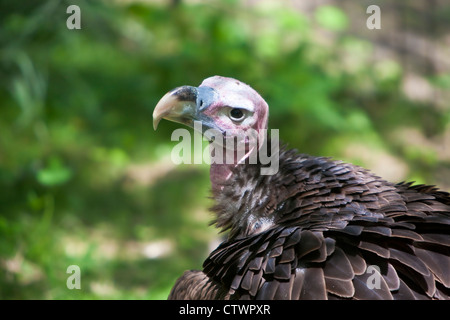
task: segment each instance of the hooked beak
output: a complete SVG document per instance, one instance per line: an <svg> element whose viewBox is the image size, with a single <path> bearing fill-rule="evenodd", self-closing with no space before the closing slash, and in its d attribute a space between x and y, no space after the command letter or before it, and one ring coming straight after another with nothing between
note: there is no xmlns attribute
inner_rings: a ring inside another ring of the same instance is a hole
<svg viewBox="0 0 450 320"><path fill-rule="evenodd" d="M216 101L218 94L214 89L206 86L195 87L189 86L183 86L175 89L163 96L157 104L153 113L153 126L155 130L162 118L189 126L204 134L209 129L213 129L222 134L224 133L217 125L212 118L208 116L203 112L212 104ZM196 127L193 123L200 122L201 124L200 128ZM209 136L205 137L210 140Z"/></svg>
<svg viewBox="0 0 450 320"><path fill-rule="evenodd" d="M196 87L188 86L182 86L171 91L164 95L157 104L153 113L153 126L155 131L159 123L162 118L187 125L192 126L197 114L197 96L198 90Z"/></svg>

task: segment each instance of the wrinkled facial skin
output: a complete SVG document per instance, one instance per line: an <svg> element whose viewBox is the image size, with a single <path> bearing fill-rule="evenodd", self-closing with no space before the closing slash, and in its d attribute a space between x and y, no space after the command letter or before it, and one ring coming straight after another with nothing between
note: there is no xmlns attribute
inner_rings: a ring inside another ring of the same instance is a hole
<svg viewBox="0 0 450 320"><path fill-rule="evenodd" d="M201 107L203 114L211 118L220 130L228 132L235 130L241 130L245 131L250 128L258 130L267 128L268 107L266 103L258 93L249 86L237 80L216 76L204 80L198 89L209 88L210 93L205 95L206 96ZM209 95L213 95L212 99Z"/></svg>
<svg viewBox="0 0 450 320"><path fill-rule="evenodd" d="M258 138L258 132L262 129L267 128L268 107L266 103L258 93L249 86L237 80L217 76L206 79L199 87L199 105L201 112L215 124L215 128L223 133L223 141L225 147L237 149L255 145ZM215 139L216 143L219 145L222 139ZM233 142L228 140L233 139Z"/></svg>

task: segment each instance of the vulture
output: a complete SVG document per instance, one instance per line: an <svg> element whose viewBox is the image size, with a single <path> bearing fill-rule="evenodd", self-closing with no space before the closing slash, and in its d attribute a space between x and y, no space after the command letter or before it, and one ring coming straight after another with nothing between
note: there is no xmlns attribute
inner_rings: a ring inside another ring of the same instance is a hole
<svg viewBox="0 0 450 320"><path fill-rule="evenodd" d="M208 139L211 155L210 177L213 203L214 223L227 237L204 261L202 270L187 270L175 283L169 295L168 299L236 299L240 300L305 299L419 299L450 300L450 194L435 187L404 182L392 183L361 167L324 157L317 157L299 153L275 142L272 136L266 135L268 122L268 105L258 92L246 84L233 78L214 76L204 80L199 87L181 86L169 92L157 103L153 115L153 125L155 129L162 118L196 128ZM277 170L268 171L267 155L275 156L278 163ZM232 140L236 143L225 143Z"/></svg>

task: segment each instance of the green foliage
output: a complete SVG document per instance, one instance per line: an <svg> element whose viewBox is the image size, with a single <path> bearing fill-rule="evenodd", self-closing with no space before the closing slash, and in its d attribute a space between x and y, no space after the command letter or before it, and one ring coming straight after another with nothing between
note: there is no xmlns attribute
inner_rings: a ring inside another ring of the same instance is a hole
<svg viewBox="0 0 450 320"><path fill-rule="evenodd" d="M338 31L345 30L348 25L348 19L344 11L339 8L332 6L327 5L319 7L315 13L316 18L318 23L324 27L333 31Z"/></svg>
<svg viewBox="0 0 450 320"><path fill-rule="evenodd" d="M45 186L54 186L65 183L72 177L72 172L70 168L66 167L62 164L60 159L56 157L49 159L48 166L39 170L36 175L37 181L41 184Z"/></svg>
<svg viewBox="0 0 450 320"><path fill-rule="evenodd" d="M431 183L441 168L450 166L441 161L434 145L407 144L395 133L400 129L411 129L426 136L438 136L448 129L449 111L445 109L430 109L401 95L400 90L404 73L401 63L392 59L373 62L373 44L342 33L350 25L346 13L334 5L319 7L312 20L299 12L276 5L244 8L239 1L211 1L208 5L184 3L174 7L146 2L117 2L76 1L82 12L82 30L68 30L66 9L70 2L47 0L27 3L3 1L0 16L0 187L0 298L32 299L164 299L178 276L186 269L199 269L209 250L208 245L215 237L216 231L207 225L211 218L206 208L210 207L208 166L171 166L169 158L172 145L170 134L178 125L162 122L157 134L153 132L151 115L156 102L168 90L184 84L198 85L205 77L217 74L234 77L250 84L263 95L271 107L270 127L279 129L283 140L302 152L338 158L368 166L380 163L379 155L387 155L408 166L403 177ZM82 290L66 289L66 268L72 264L80 265L82 275ZM330 45L323 44L317 37L316 23L330 32L338 32ZM448 74L429 80L431 86L448 89Z"/></svg>

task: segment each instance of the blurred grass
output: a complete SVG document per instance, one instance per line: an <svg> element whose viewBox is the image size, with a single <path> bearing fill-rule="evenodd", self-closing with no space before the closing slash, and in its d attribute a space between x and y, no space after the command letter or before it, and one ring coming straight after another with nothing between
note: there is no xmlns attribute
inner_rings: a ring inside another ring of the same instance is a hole
<svg viewBox="0 0 450 320"><path fill-rule="evenodd" d="M152 132L151 113L160 96L174 87L185 84L198 85L202 79L215 74L234 77L250 84L262 94L271 106L270 127L280 129L281 138L302 152L333 157L363 165L392 180L412 179L449 188L450 160L445 142L450 131L450 109L435 107L409 99L402 92L405 71L401 63L390 58L373 61L374 47L371 42L345 33L349 19L344 11L334 6L319 7L313 18L277 4L248 7L237 1L211 1L208 5L190 2L172 6L167 3L77 1L82 13L82 30L68 30L66 9L71 1L0 2L0 222L0 299L165 299L177 277L186 269L199 269L217 235L215 230L207 225L212 218L206 209L211 205L207 166L172 166L169 159L171 147L170 134L177 126L168 122L161 123L158 133ZM81 267L81 290L66 289L67 267L73 264ZM432 87L448 90L448 73L426 79ZM334 37L324 42L316 30L332 33Z"/></svg>

